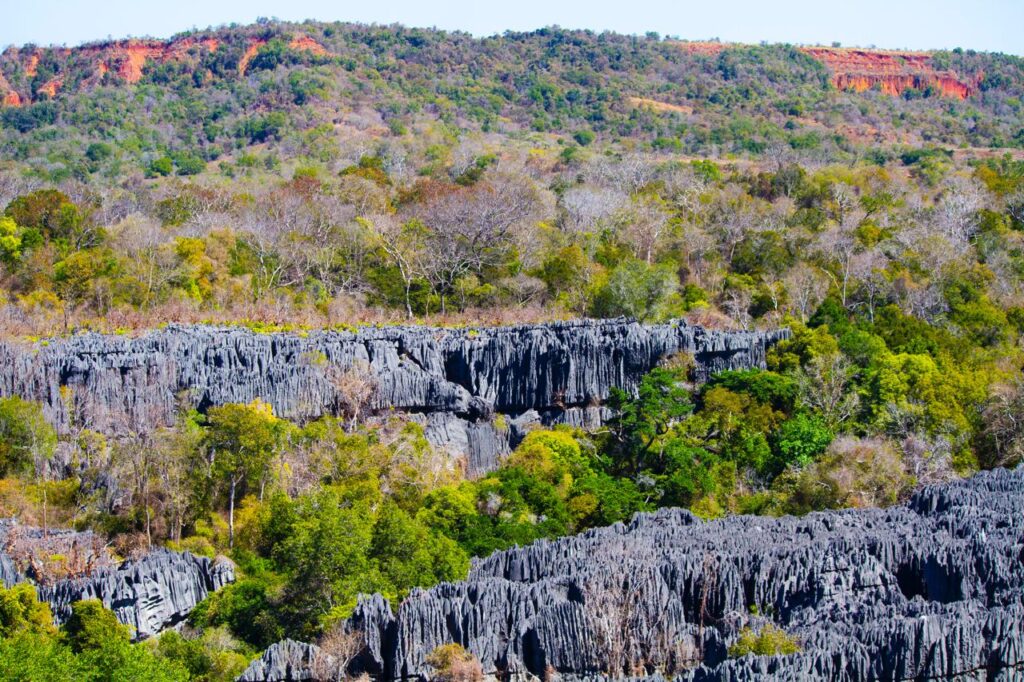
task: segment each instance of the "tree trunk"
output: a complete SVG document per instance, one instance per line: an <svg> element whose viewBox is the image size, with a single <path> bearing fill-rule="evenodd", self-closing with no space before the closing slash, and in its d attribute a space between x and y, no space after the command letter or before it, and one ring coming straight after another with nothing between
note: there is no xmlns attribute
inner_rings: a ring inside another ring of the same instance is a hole
<svg viewBox="0 0 1024 682"><path fill-rule="evenodd" d="M229 548L233 548L234 530L234 512L236 489L236 479L232 476L229 499Z"/></svg>

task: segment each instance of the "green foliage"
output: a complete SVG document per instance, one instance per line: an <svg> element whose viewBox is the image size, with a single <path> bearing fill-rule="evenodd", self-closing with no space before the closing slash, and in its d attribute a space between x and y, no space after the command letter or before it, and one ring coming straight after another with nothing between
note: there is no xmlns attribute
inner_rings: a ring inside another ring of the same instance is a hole
<svg viewBox="0 0 1024 682"><path fill-rule="evenodd" d="M600 317L629 316L641 321L657 321L665 316L670 297L677 291L678 281L674 273L665 266L653 266L638 260L629 260L613 270L603 288L596 294L592 306L593 314Z"/></svg>
<svg viewBox="0 0 1024 682"><path fill-rule="evenodd" d="M170 156L164 156L153 159L150 163L147 169L147 177L160 177L170 175L174 169L174 163Z"/></svg>
<svg viewBox="0 0 1024 682"><path fill-rule="evenodd" d="M261 401L255 401L250 404L229 404L213 408L208 413L207 445L212 454L214 475L236 484L257 482L264 473L271 459L285 437L288 424L274 416L270 405Z"/></svg>
<svg viewBox="0 0 1024 682"><path fill-rule="evenodd" d="M187 638L172 630L161 634L157 642L156 653L158 657L175 665L179 665L187 671L189 679L207 682L236 679L248 665L250 656L248 650L236 645L224 646L225 639L231 637L219 629L214 628L197 637Z"/></svg>
<svg viewBox="0 0 1024 682"><path fill-rule="evenodd" d="M573 139L581 146L588 146L596 139L596 135L591 130L581 130L573 133Z"/></svg>
<svg viewBox="0 0 1024 682"><path fill-rule="evenodd" d="M637 391L637 399L632 399L619 388L612 389L608 405L617 413L611 422L611 426L628 449L639 456L651 449L657 437L666 433L673 422L679 420L693 409L688 390L682 384L686 377L680 376L678 371L664 368L655 368L642 379Z"/></svg>
<svg viewBox="0 0 1024 682"><path fill-rule="evenodd" d="M800 413L780 424L774 435L774 449L776 456L772 466L777 474L790 465L805 466L809 464L819 455L824 452L832 441L834 435L823 423L821 419L804 413Z"/></svg>
<svg viewBox="0 0 1024 682"><path fill-rule="evenodd" d="M53 455L57 442L56 434L53 428L45 419L40 404L25 401L18 397L0 398L0 475L21 474L34 472L35 464L49 459Z"/></svg>
<svg viewBox="0 0 1024 682"><path fill-rule="evenodd" d="M239 137L246 138L251 143L255 144L262 143L279 138L287 124L287 117L284 112L276 111L262 116L258 116L247 119L240 124L237 134Z"/></svg>
<svg viewBox="0 0 1024 682"><path fill-rule="evenodd" d="M38 600L35 588L27 583L20 583L8 588L0 587L0 639L8 639L24 634L51 635L55 633L52 615L48 604Z"/></svg>
<svg viewBox="0 0 1024 682"><path fill-rule="evenodd" d="M92 599L75 602L71 605L72 612L63 628L63 634L66 642L76 654L88 651L101 651L113 644L129 642L131 635L130 629L119 622L113 612L105 608L99 600Z"/></svg>
<svg viewBox="0 0 1024 682"><path fill-rule="evenodd" d="M0 217L0 262L9 265L13 265L20 261L23 251L23 232L12 218L6 217Z"/></svg>
<svg viewBox="0 0 1024 682"><path fill-rule="evenodd" d="M83 223L83 218L77 206L62 192L52 189L40 189L13 199L6 207L5 214L24 230L34 230L48 239L69 240L78 235Z"/></svg>

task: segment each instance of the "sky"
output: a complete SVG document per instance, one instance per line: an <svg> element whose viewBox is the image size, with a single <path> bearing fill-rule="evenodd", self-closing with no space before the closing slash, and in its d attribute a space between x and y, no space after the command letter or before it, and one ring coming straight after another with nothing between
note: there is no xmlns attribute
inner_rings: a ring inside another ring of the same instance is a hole
<svg viewBox="0 0 1024 682"><path fill-rule="evenodd" d="M456 0L358 0L85 0L0 0L0 47L12 44L73 45L88 41L135 36L167 37L180 31L235 22L246 24L262 16L291 20L356 21L366 23L399 23L412 27L434 27L483 35L557 25L566 28L585 28L639 34L650 31L691 40L715 38L729 42L780 42L913 49L950 49L956 47L1024 55L1024 0L611 0Z"/></svg>

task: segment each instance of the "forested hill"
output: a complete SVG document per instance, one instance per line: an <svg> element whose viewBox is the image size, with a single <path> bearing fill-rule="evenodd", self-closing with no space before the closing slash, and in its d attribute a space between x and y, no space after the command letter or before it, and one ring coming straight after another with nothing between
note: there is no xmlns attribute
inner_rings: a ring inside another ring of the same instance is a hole
<svg viewBox="0 0 1024 682"><path fill-rule="evenodd" d="M472 130L573 147L604 141L635 149L706 156L733 154L756 157L783 144L825 160L843 160L903 147L991 148L1024 146L1021 99L1024 92L1024 62L1019 57L964 51L921 53L853 49L685 42L649 34L643 37L552 28L483 38L429 29L344 24L263 22L180 34L168 40L124 40L66 48L10 47L0 57L0 153L54 180L145 169L152 173L199 174L209 163L234 164L247 146L269 144L278 148L276 156L330 159L336 153L335 132L358 138L398 138L439 124L453 130Z"/></svg>

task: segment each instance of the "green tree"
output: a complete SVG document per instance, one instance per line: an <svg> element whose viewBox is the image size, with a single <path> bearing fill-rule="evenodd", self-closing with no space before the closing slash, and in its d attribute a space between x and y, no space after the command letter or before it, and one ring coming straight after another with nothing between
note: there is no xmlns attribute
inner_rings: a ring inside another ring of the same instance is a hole
<svg viewBox="0 0 1024 682"><path fill-rule="evenodd" d="M147 169L147 176L152 177L165 177L171 175L174 169L174 163L170 156L163 156L152 160Z"/></svg>
<svg viewBox="0 0 1024 682"><path fill-rule="evenodd" d="M9 203L5 210L5 214L14 220L17 225L26 230L35 230L46 238L73 241L81 232L84 219L78 207L62 192L52 189L41 189L16 198Z"/></svg>
<svg viewBox="0 0 1024 682"><path fill-rule="evenodd" d="M32 470L53 455L57 440L55 431L46 421L40 405L15 397L0 399L0 475L6 475L10 473L25 473Z"/></svg>
<svg viewBox="0 0 1024 682"><path fill-rule="evenodd" d="M209 409L208 417L207 447L211 455L213 480L227 488L229 517L229 546L234 547L235 507L240 489L247 485L259 484L261 500L270 474L269 465L281 446L286 436L288 423L274 416L272 408L269 404L257 400L249 404L229 404Z"/></svg>
<svg viewBox="0 0 1024 682"><path fill-rule="evenodd" d="M373 529L370 553L382 575L391 588L391 596L403 599L412 587L430 585L440 581L452 581L464 579L469 569L469 559L463 550L449 538L431 532L422 524L392 502L387 501L379 512Z"/></svg>
<svg viewBox="0 0 1024 682"><path fill-rule="evenodd" d="M52 614L47 603L39 601L34 587L27 583L18 583L9 588L0 587L0 638L10 638L23 633L51 635L55 633Z"/></svg>
<svg viewBox="0 0 1024 682"><path fill-rule="evenodd" d="M643 468L646 457L658 437L667 433L671 425L692 412L693 408L689 392L683 384L684 377L680 376L680 370L657 367L643 377L637 390L637 396L633 398L619 388L612 388L608 404L615 413L610 421L610 425L625 452L626 458L633 473L637 473Z"/></svg>
<svg viewBox="0 0 1024 682"><path fill-rule="evenodd" d="M678 288L678 278L672 269L663 265L649 265L642 261L630 259L617 267L610 275L607 282L598 293L593 303L594 314L601 317L628 316L644 321L661 317L670 297Z"/></svg>
<svg viewBox="0 0 1024 682"><path fill-rule="evenodd" d="M64 639L75 653L101 649L113 642L129 643L131 636L130 628L120 623L112 611L108 610L97 598L75 602L71 606L72 613L63 627Z"/></svg>
<svg viewBox="0 0 1024 682"><path fill-rule="evenodd" d="M729 649L729 656L734 657L740 657L750 654L758 656L773 656L794 654L801 650L798 640L774 624L768 623L756 632L748 627L742 630L738 639Z"/></svg>
<svg viewBox="0 0 1024 682"><path fill-rule="evenodd" d="M821 418L804 413L800 413L782 423L773 435L774 455L771 467L771 474L777 474L789 465L806 466L827 449L832 441L834 435Z"/></svg>
<svg viewBox="0 0 1024 682"><path fill-rule="evenodd" d="M0 262L10 266L15 264L21 259L23 248L22 230L12 218L5 216L0 218Z"/></svg>
<svg viewBox="0 0 1024 682"><path fill-rule="evenodd" d="M379 495L365 496L365 492L331 486L312 494L298 499L293 505L291 522L282 529L282 539L273 547L273 558L289 577L283 594L294 633L308 636L316 631L321 620L333 614L346 615L355 605L357 593L376 591L383 583L379 575L372 574L369 556L373 535L374 515L371 504L379 501Z"/></svg>

